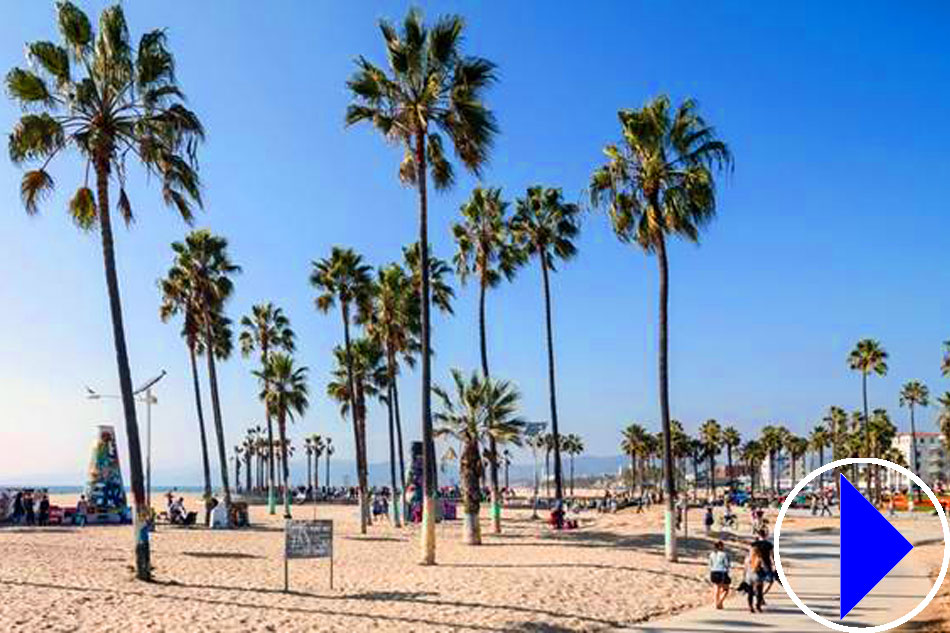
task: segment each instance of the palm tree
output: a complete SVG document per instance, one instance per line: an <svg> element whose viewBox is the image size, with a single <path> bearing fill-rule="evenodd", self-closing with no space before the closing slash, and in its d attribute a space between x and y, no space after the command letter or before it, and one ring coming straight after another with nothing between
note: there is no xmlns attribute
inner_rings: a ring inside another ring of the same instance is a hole
<svg viewBox="0 0 950 633"><path fill-rule="evenodd" d="M329 489L331 484L330 481L330 460L331 456L336 452L332 444L332 438L327 437L325 444L326 466L326 475L325 479L327 488Z"/></svg>
<svg viewBox="0 0 950 633"><path fill-rule="evenodd" d="M715 456L720 453L722 444L722 428L715 419L709 419L700 427L700 439L703 445L709 464L708 487L711 499L715 497Z"/></svg>
<svg viewBox="0 0 950 633"><path fill-rule="evenodd" d="M685 466L683 460L690 455L690 448L689 437L685 432L681 423L677 420L671 420L670 427L670 435L671 451L675 461L668 464L664 458L664 477L667 475L666 470L675 471L674 464L679 463L680 482L685 490L686 482L686 477ZM660 434L661 445L664 443L663 432L661 429Z"/></svg>
<svg viewBox="0 0 950 633"><path fill-rule="evenodd" d="M377 271L377 278L371 289L372 305L366 326L369 336L383 348L386 358L388 377L387 402L391 403L394 418L399 466L399 484L393 488L393 509L401 507L401 486L405 481L404 451L398 391L399 364L396 356L401 354L403 362L412 367L415 361L414 354L419 351L418 332L418 302L414 300L414 293L411 279L399 264L392 264Z"/></svg>
<svg viewBox="0 0 950 633"><path fill-rule="evenodd" d="M277 417L282 466L283 496L285 518L291 518L288 455L289 442L286 435L286 427L288 420L293 421L296 416L303 416L309 404L306 379L308 368L304 366L295 366L292 357L283 352L271 352L267 358L266 364L259 370L253 372L260 382L262 387L260 398L264 403L269 416L273 415Z"/></svg>
<svg viewBox="0 0 950 633"><path fill-rule="evenodd" d="M639 110L621 110L618 115L622 130L622 143L605 146L606 163L592 174L590 189L593 206L607 206L614 231L622 242L636 244L648 254L656 253L659 267L659 343L658 352L659 396L662 428L664 433L664 460L672 462L668 384L668 274L667 238L677 236L696 242L701 229L713 219L716 209L716 188L712 170L732 169L732 157L728 146L718 139L714 129L698 114L696 102L688 98L673 113L668 96L659 96ZM668 467L666 485L666 556L671 562L677 559L675 536L672 526L674 487L672 469Z"/></svg>
<svg viewBox="0 0 950 633"><path fill-rule="evenodd" d="M357 70L347 84L354 98L346 113L346 125L369 122L387 139L403 143L405 153L399 171L400 180L417 185L419 198L419 242L421 246L421 314L423 483L424 491L422 545L422 564L435 564L435 531L436 461L431 414L431 391L429 294L427 179L430 175L437 190L448 189L454 182L453 168L444 151L442 134L448 136L458 156L468 170L478 174L487 159L497 127L493 115L482 102L483 92L495 81L495 65L482 58L463 55L460 48L464 23L459 16L443 16L430 28L425 27L420 11L412 9L407 13L401 34L389 21L381 21L380 28L386 45L390 74L361 56L357 61Z"/></svg>
<svg viewBox="0 0 950 633"><path fill-rule="evenodd" d="M390 484L393 496L390 509L392 522L394 527L401 527L400 511L401 499L399 484L396 472L396 436L393 405L393 392L390 373L387 369L379 375L379 381L376 386L378 390L377 396L381 403L386 405L388 417L389 459L390 471Z"/></svg>
<svg viewBox="0 0 950 633"><path fill-rule="evenodd" d="M833 460L838 460L850 455L846 451L847 430L848 420L847 414L841 407L831 406L827 415L823 418L823 422L828 428ZM836 496L840 501L840 469L835 469L834 476L836 491Z"/></svg>
<svg viewBox="0 0 950 633"><path fill-rule="evenodd" d="M308 486L312 484L315 498L319 487L319 461L327 446L322 436L318 434L313 434L309 436L311 450L314 457L313 476L312 480L308 481Z"/></svg>
<svg viewBox="0 0 950 633"><path fill-rule="evenodd" d="M255 351L259 351L261 372L267 366L270 353L281 350L289 354L295 350L295 335L282 309L269 302L252 306L251 313L241 319L241 331L239 339L242 354L246 359ZM276 501L274 491L275 476L273 459L271 458L268 476L268 509L270 514L275 514ZM273 425L268 412L266 418L269 442L273 443ZM263 389L267 391L266 384Z"/></svg>
<svg viewBox="0 0 950 633"><path fill-rule="evenodd" d="M244 438L241 445L245 461L245 486L246 494L251 494L253 490L252 473L252 459L256 453L255 439L253 429L249 429Z"/></svg>
<svg viewBox="0 0 950 633"><path fill-rule="evenodd" d="M911 463L913 472L917 473L918 467L916 445L915 408L917 406L927 407L929 403L929 391L926 385L919 381L916 380L905 383L900 393L900 407L909 407L910 415L911 439ZM916 491L918 502L921 500L921 492L919 488Z"/></svg>
<svg viewBox="0 0 950 633"><path fill-rule="evenodd" d="M776 462L779 452L783 446L783 438L780 428L769 425L762 428L761 433L761 444L769 460L769 476L770 480L769 483L772 493L777 492L776 481Z"/></svg>
<svg viewBox="0 0 950 633"><path fill-rule="evenodd" d="M642 452L647 432L643 426L636 423L627 426L622 432L621 451L631 459L631 492L637 482L637 458ZM642 480L640 486L642 492Z"/></svg>
<svg viewBox="0 0 950 633"><path fill-rule="evenodd" d="M545 303L546 340L547 344L549 393L554 461L555 498L558 505L563 499L560 442L556 400L554 350L551 317L551 303L549 273L555 270L554 259L566 261L574 257L576 250L574 242L579 233L579 208L576 204L564 202L561 190L536 186L528 189L524 198L517 201L517 211L508 225L513 239L525 256L537 256L540 262Z"/></svg>
<svg viewBox="0 0 950 633"><path fill-rule="evenodd" d="M241 483L240 474L241 460L243 452L243 449L241 445L235 445L233 450L234 454L233 458L235 466L235 488L239 493L241 490Z"/></svg>
<svg viewBox="0 0 950 633"><path fill-rule="evenodd" d="M860 372L862 377L862 397L865 426L869 419L867 389L867 378L869 373L875 373L881 376L886 375L888 369L887 362L888 355L878 341L871 339L861 339L850 353L848 357L848 364L850 369ZM866 427L864 430L864 453L868 452L870 448Z"/></svg>
<svg viewBox="0 0 950 633"><path fill-rule="evenodd" d="M350 249L333 247L330 257L314 262L310 280L311 285L322 293L316 299L316 308L325 314L339 301L344 333L344 346L343 367L345 368L348 394L355 394L354 371L354 361L350 336L351 306L364 311L369 296L371 284L370 277L371 268L363 263L362 257ZM361 441L360 423L356 406L349 409L354 432L360 495L360 515L361 533L365 534L370 519L367 495L368 490L366 464L361 461L365 455Z"/></svg>
<svg viewBox="0 0 950 633"><path fill-rule="evenodd" d="M694 479L694 499L698 499L699 493L699 478L698 471L699 465L705 457L705 446L702 440L696 438L688 437L688 454L692 464Z"/></svg>
<svg viewBox="0 0 950 633"><path fill-rule="evenodd" d="M739 447L741 443L741 436L738 430L732 426L726 426L722 433L722 445L726 448L727 456L727 464L730 490L735 492L735 479L733 469L733 451Z"/></svg>
<svg viewBox="0 0 950 633"><path fill-rule="evenodd" d="M570 495L574 496L574 462L575 456L582 454L584 450L584 445L583 440L579 435L571 433L565 436L562 445L563 450L570 456Z"/></svg>
<svg viewBox="0 0 950 633"><path fill-rule="evenodd" d="M750 482L750 494L754 499L755 493L755 487L756 473L758 473L762 462L766 454L766 451L761 442L757 440L749 440L743 446L741 450L741 456L749 472Z"/></svg>
<svg viewBox="0 0 950 633"><path fill-rule="evenodd" d="M477 277L479 289L479 344L482 374L487 380L490 376L488 358L485 308L487 290L498 286L504 276L510 282L521 259L518 249L512 244L506 214L508 204L501 197L501 190L497 188L475 188L470 198L461 208L463 222L454 224L452 230L457 246L457 252L454 258L456 270L463 284L471 274ZM494 534L501 533L501 499L498 472L498 451L494 436L489 436L488 454L492 501L491 514Z"/></svg>
<svg viewBox="0 0 950 633"><path fill-rule="evenodd" d="M808 450L809 444L807 439L790 434L786 440L786 444L787 450L792 461L791 476L791 482L793 487L797 484L796 469L796 465L799 460L803 460Z"/></svg>
<svg viewBox="0 0 950 633"><path fill-rule="evenodd" d="M387 371L383 363L383 353L378 344L366 337L359 337L352 342L350 353L338 346L333 350L337 366L332 372L333 379L327 386L327 394L340 403L340 412L344 418L349 414L354 422L354 437L356 448L357 474L361 507L361 516L365 516L367 524L360 527L365 530L368 523L368 468L366 442L366 422L367 400L378 395L380 385L385 385Z"/></svg>
<svg viewBox="0 0 950 633"><path fill-rule="evenodd" d="M460 370L453 369L452 374L455 390L454 397L438 386L433 389L442 404L441 410L434 416L440 425L436 431L437 435L448 435L458 440L462 446L459 464L463 492L464 534L465 542L472 545L481 545L481 534L479 517L481 493L479 484L482 473L481 446L494 436L496 442L520 444L524 423L516 416L520 394L510 382L486 379L474 371L467 380Z"/></svg>
<svg viewBox="0 0 950 633"><path fill-rule="evenodd" d="M820 465L824 466L824 451L831 441L831 437L829 432L825 426L820 424L815 426L809 436L809 447L814 451L818 453ZM824 473L819 474L819 487L824 488Z"/></svg>
<svg viewBox="0 0 950 633"><path fill-rule="evenodd" d="M118 5L106 8L101 14L97 34L87 16L71 2L57 2L57 18L62 44L43 41L27 44L26 52L33 69L13 68L6 76L7 93L25 110L9 137L9 155L15 165L38 165L24 173L21 184L22 200L27 214L36 215L39 203L55 188L47 168L54 157L73 147L83 159L85 178L68 204L69 215L81 230L100 232L101 243L128 447L135 526L136 578L148 581L151 576L149 543L144 526L150 515L145 503L141 451L115 259L109 199L111 181L118 187L117 210L128 225L133 219L131 204L125 188L129 153L162 183L163 200L190 223L194 203L201 207L200 182L197 173L197 149L205 134L198 117L183 105L184 97L175 80L173 56L167 47L165 30L153 30L142 35L137 50L133 47L122 7ZM89 184L90 172L95 177L95 194Z"/></svg>
<svg viewBox="0 0 950 633"><path fill-rule="evenodd" d="M941 362L941 374L944 376L950 376L950 340L943 342L943 356Z"/></svg>
<svg viewBox="0 0 950 633"><path fill-rule="evenodd" d="M198 302L191 287L184 278L178 276L174 278L166 278L159 281L159 285L162 295L162 301L159 312L161 320L166 323L173 315L183 314L183 323L181 333L188 349L199 432L204 483L204 501L205 509L204 524L207 525L211 509L212 489L206 430L205 428L201 392L197 363L198 350L203 347Z"/></svg>
<svg viewBox="0 0 950 633"><path fill-rule="evenodd" d="M937 401L941 408L938 414L937 424L944 438L945 446L950 446L950 392L945 392L942 396L938 397Z"/></svg>
<svg viewBox="0 0 950 633"><path fill-rule="evenodd" d="M221 410L215 360L228 358L231 346L231 332L228 321L221 314L225 304L233 292L233 285L230 276L240 272L240 267L233 264L227 253L228 242L225 238L211 234L208 230L195 230L187 235L184 242L174 242L171 246L175 254L174 264L167 274L167 279L186 288L195 305L194 310L200 324L205 348L214 352L205 354L211 391L211 397L225 506L229 515L231 502L226 459L224 427Z"/></svg>

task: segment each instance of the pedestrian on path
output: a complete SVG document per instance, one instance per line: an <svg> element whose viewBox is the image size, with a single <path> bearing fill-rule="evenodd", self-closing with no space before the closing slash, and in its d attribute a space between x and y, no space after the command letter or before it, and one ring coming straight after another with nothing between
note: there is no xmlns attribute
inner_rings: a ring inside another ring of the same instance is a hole
<svg viewBox="0 0 950 633"><path fill-rule="evenodd" d="M731 565L728 553L725 551L724 544L721 540L716 542L714 549L709 556L709 562L710 580L714 587L714 602L716 609L723 610L723 604L728 594L731 583L729 572Z"/></svg>
<svg viewBox="0 0 950 633"><path fill-rule="evenodd" d="M744 572L744 588L747 593L749 610L753 613L757 611L761 613L764 602L764 586L767 573L763 559L759 550L753 543L749 548L745 563Z"/></svg>

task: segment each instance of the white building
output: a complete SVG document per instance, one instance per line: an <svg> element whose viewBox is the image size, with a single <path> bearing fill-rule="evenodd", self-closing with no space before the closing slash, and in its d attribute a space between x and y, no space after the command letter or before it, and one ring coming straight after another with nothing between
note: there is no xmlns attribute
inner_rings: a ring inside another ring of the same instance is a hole
<svg viewBox="0 0 950 633"><path fill-rule="evenodd" d="M792 481L791 459L783 451L776 456L775 465L775 482L778 489L788 491L799 481ZM759 477L757 483L763 489L769 489L772 481L771 476L772 462L769 455L766 455L760 466ZM799 460L795 475L800 480L808 471L803 472L802 460Z"/></svg>
<svg viewBox="0 0 950 633"><path fill-rule="evenodd" d="M939 483L943 485L950 481L950 464L943 436L939 433L925 432L916 432L916 438L917 466L916 473L929 487L934 487ZM914 461L911 455L911 433L898 433L895 437L892 444L901 454L910 470L914 470ZM908 486L910 482L893 471L889 469L888 480L889 486L902 488Z"/></svg>

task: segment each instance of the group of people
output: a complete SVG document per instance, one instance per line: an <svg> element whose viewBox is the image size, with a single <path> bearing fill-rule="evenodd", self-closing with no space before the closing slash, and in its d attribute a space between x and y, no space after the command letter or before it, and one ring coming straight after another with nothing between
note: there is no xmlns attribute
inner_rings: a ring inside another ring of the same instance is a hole
<svg viewBox="0 0 950 633"><path fill-rule="evenodd" d="M756 534L756 538L749 544L742 570L742 580L736 590L747 594L748 609L753 613L762 611L765 601L764 597L772 583L777 580L774 559L774 546L767 536L767 531L763 528ZM731 590L732 580L730 575L732 568L732 562L723 542L720 540L715 543L713 551L709 554L709 564L710 580L714 588L714 604L717 609L723 609L724 602Z"/></svg>
<svg viewBox="0 0 950 633"><path fill-rule="evenodd" d="M29 491L18 491L14 496L12 504L11 522L16 525L38 525L43 526L49 524L50 510L50 501L48 495L43 492L36 493Z"/></svg>

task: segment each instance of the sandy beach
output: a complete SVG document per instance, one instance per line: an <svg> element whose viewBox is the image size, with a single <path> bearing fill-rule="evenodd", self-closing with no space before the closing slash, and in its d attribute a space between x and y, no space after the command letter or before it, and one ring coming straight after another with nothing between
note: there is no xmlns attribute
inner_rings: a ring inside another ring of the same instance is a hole
<svg viewBox="0 0 950 633"><path fill-rule="evenodd" d="M388 523L375 525L366 537L360 537L353 507L317 506L317 517L334 519L336 532L335 589L328 589L328 564L321 560L291 561L291 595L282 593L282 520L267 515L263 507L252 507L253 529L232 532L160 527L152 539L156 583L149 585L132 581L130 527L0 529L0 577L4 598L0 603L0 628L6 631L165 631L188 630L318 631L390 630L581 631L609 629L695 606L707 597L704 562L709 542L691 538L682 562L672 565L664 562L659 513L582 514L580 530L556 534L531 519L528 511L510 512L504 535L486 535L481 548L463 545L459 521L439 525L438 566L418 566L418 528L394 529ZM314 509L295 507L296 518L312 518Z"/></svg>

